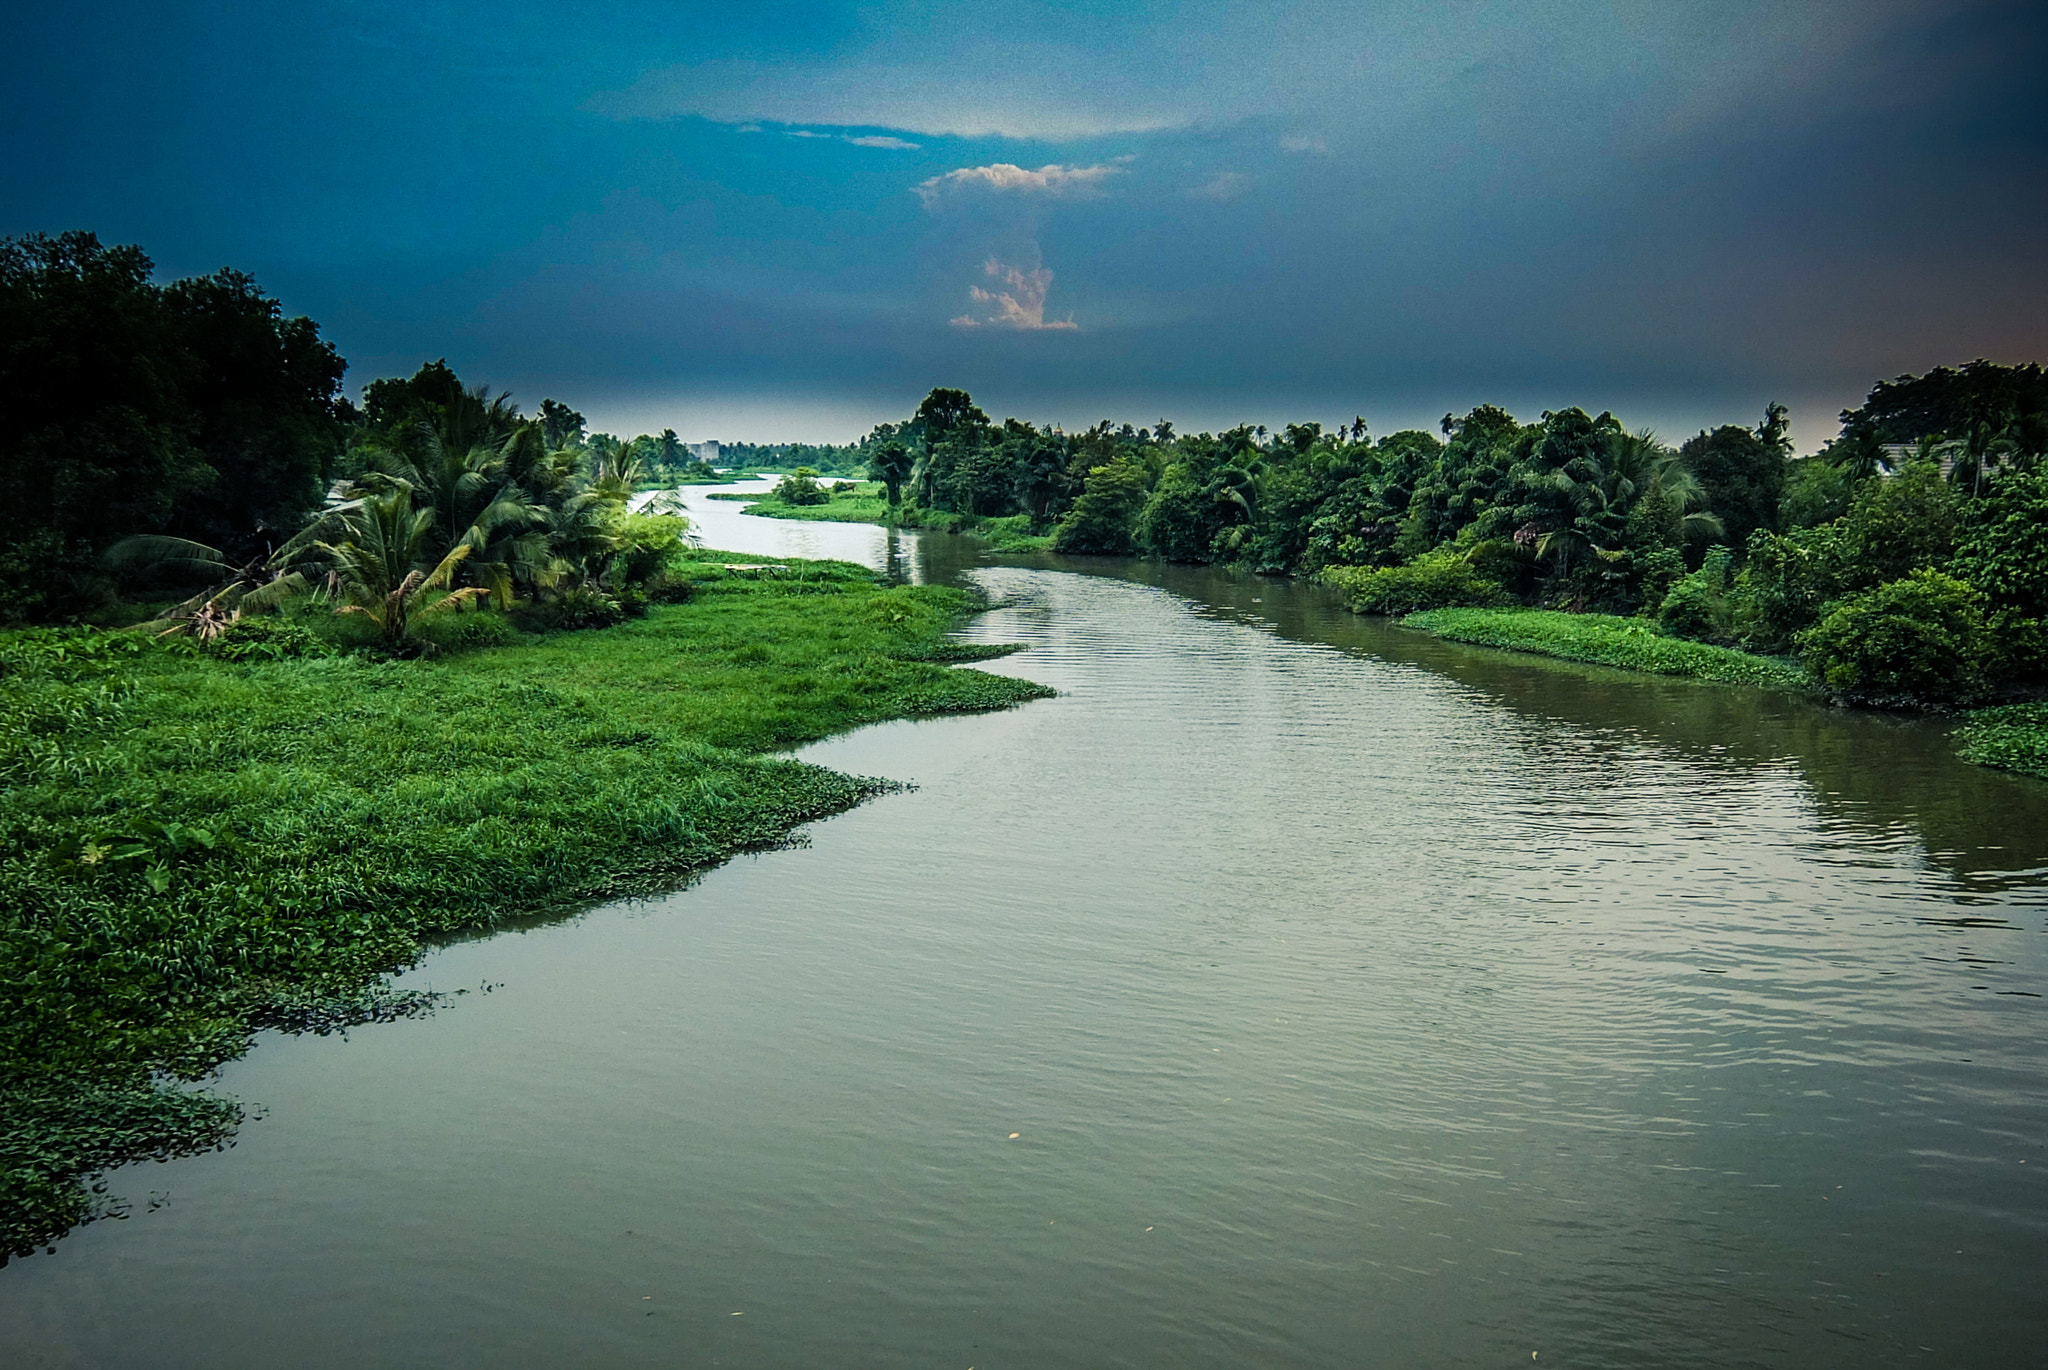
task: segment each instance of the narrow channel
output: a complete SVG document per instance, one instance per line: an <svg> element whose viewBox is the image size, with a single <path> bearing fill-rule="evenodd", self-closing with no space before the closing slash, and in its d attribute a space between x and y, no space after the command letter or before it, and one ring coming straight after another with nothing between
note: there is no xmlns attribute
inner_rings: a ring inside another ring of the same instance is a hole
<svg viewBox="0 0 2048 1370"><path fill-rule="evenodd" d="M1000 604L967 632L1028 649L986 666L1052 684L1061 696L1001 715L882 725L806 749L808 760L918 786L812 828L807 845L732 862L682 892L437 950L405 983L467 991L434 1016L323 1039L267 1035L219 1086L266 1110L230 1152L115 1174L136 1215L88 1227L0 1280L0 1361L11 1366L1484 1366L2017 1365L2048 1345L2048 941L2048 785L1955 762L1943 724L1828 711L1789 697L1464 649L1344 613L1313 588L1202 569L980 556L969 539L758 519L690 495L709 546L853 558L915 580L973 579Z"/></svg>

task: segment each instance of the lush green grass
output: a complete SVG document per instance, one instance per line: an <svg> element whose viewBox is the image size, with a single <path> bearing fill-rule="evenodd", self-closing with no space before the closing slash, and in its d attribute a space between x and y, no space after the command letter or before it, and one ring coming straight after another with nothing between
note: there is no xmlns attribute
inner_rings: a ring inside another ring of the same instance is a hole
<svg viewBox="0 0 2048 1370"><path fill-rule="evenodd" d="M1660 674L1802 691L1812 688L1805 674L1790 662L1661 635L1653 624L1643 619L1541 610L1452 608L1417 613L1400 620L1404 626L1423 629L1451 640Z"/></svg>
<svg viewBox="0 0 2048 1370"><path fill-rule="evenodd" d="M756 500L745 512L763 517L800 520L871 523L970 535L988 543L994 551L1033 551L1050 549L1052 535L1032 533L1029 516L1021 514L997 518L924 510L909 505L899 506L892 517L883 488L878 482L858 482L856 490L837 493L827 504L791 505L770 496L760 497L728 491L710 496L715 499Z"/></svg>
<svg viewBox="0 0 2048 1370"><path fill-rule="evenodd" d="M942 664L989 655L945 635L973 603L955 589L883 586L866 570L838 563L790 563L782 573L732 573L716 564L764 559L704 552L683 568L694 597L618 627L404 662L334 654L245 661L92 630L0 634L0 995L0 1255L25 1252L93 1214L98 1202L83 1180L121 1161L223 1143L240 1114L231 1100L157 1085L158 1073L191 1080L245 1049L251 1029L268 1023L318 1028L410 1007L377 990L383 975L414 960L423 939L638 891L672 887L738 851L777 844L797 825L855 805L886 785L764 754L874 720L1005 707L1049 692L1033 684Z"/></svg>
<svg viewBox="0 0 2048 1370"><path fill-rule="evenodd" d="M1969 715L1959 734L1961 758L1968 762L2048 778L2048 704L2036 702L1978 710Z"/></svg>

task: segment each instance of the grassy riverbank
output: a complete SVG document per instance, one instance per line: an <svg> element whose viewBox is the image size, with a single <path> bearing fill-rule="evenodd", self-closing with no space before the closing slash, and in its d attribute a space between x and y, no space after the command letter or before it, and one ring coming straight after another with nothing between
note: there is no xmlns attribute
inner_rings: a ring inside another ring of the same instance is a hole
<svg viewBox="0 0 2048 1370"><path fill-rule="evenodd" d="M729 554L702 553L679 568L694 596L616 628L540 637L418 661L329 654L303 635L288 659L235 661L131 634L49 631L0 634L0 877L0 976L9 1008L0 1028L0 1253L21 1254L57 1236L101 1205L84 1181L110 1165L225 1143L240 1113L230 1100L159 1085L161 1077L195 1079L242 1051L261 1025L321 1028L409 1009L378 989L383 975L414 960L423 939L677 883L737 852L777 844L795 825L841 811L886 785L764 754L880 719L1002 708L1049 692L1033 684L943 664L991 654L953 641L946 631L974 607L966 593L937 587L885 587L860 567L794 562L781 572L728 572Z"/></svg>
<svg viewBox="0 0 2048 1370"><path fill-rule="evenodd" d="M2048 779L2048 703L2033 702L1978 710L1970 715L1959 733L1960 755L1964 761Z"/></svg>
<svg viewBox="0 0 2048 1370"><path fill-rule="evenodd" d="M893 515L882 486L876 482L858 482L852 490L836 492L823 504L788 504L770 494L758 497L737 492L714 494L711 499L753 500L745 512L762 517L799 520L867 523L975 536L995 551L1033 551L1050 549L1052 535L1031 533L1029 516L1023 515L989 518L968 514L924 510L910 505L898 505Z"/></svg>
<svg viewBox="0 0 2048 1370"><path fill-rule="evenodd" d="M1659 674L1799 691L1811 689L1804 672L1790 662L1662 635L1653 624L1639 618L1520 609L1438 609L1410 615L1400 621L1405 626L1425 630L1451 640Z"/></svg>

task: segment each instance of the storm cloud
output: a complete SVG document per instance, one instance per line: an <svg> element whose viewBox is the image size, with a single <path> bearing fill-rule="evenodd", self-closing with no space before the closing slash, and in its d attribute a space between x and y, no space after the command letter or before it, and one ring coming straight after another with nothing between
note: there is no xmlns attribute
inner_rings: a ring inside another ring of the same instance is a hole
<svg viewBox="0 0 2048 1370"><path fill-rule="evenodd" d="M465 6L103 5L45 7L12 17L1 232L89 229L149 248L167 275L238 265L336 338L360 382L445 354L468 378L569 399L601 424L671 426L691 436L845 436L941 384L967 386L992 411L1073 423L1172 414L1183 426L1365 415L1382 431L1489 399L1524 411L1577 403L1674 432L1788 401L1807 448L1877 378L1980 355L2009 361L2048 356L2043 16L2038 5L1972 0L1702 0L1610 6L1557 3L1146 5L768 3L723 12L654 4L497 6L485 25Z"/></svg>

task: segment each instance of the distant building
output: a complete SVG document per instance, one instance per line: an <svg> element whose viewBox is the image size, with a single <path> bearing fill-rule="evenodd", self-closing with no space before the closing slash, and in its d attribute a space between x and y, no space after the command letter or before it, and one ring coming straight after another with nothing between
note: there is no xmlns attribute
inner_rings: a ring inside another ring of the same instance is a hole
<svg viewBox="0 0 2048 1370"><path fill-rule="evenodd" d="M715 464L720 460L721 454L720 443L715 440L687 444L687 451L696 459L706 463Z"/></svg>

